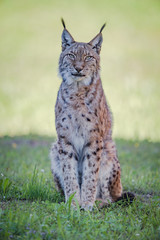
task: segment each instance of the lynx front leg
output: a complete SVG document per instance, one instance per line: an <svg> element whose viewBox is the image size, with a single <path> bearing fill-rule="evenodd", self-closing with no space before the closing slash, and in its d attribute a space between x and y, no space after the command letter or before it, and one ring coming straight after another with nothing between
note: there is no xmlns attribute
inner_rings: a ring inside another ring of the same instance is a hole
<svg viewBox="0 0 160 240"><path fill-rule="evenodd" d="M67 144L69 145L63 145L63 149L62 146L59 146L58 153L59 153L60 163L62 175L63 187L65 196L65 200L67 201L71 194L75 193L75 197L78 201L80 205L80 188L78 182L78 164L76 154L71 144ZM73 203L74 205L74 202Z"/></svg>
<svg viewBox="0 0 160 240"><path fill-rule="evenodd" d="M82 208L83 208L86 210L92 210L94 203L96 199L97 186L98 176L100 165L100 161L102 150L102 143L99 143L97 139L95 142L91 144L91 146L86 149L84 157L82 178L81 195Z"/></svg>
<svg viewBox="0 0 160 240"><path fill-rule="evenodd" d="M63 192L62 183L62 175L60 165L60 161L58 152L57 143L57 142L53 144L51 148L50 154L51 164L51 169L53 176L54 180L54 184L57 191Z"/></svg>

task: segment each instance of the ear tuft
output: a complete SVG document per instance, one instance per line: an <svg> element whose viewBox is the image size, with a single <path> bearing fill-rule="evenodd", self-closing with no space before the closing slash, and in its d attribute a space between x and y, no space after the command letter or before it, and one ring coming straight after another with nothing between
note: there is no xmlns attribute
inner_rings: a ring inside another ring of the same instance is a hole
<svg viewBox="0 0 160 240"><path fill-rule="evenodd" d="M62 24L64 28L65 30L66 28L66 26L64 21L62 17L61 19Z"/></svg>
<svg viewBox="0 0 160 240"><path fill-rule="evenodd" d="M102 32L105 26L106 26L106 22L105 25L104 23L100 30L99 34L97 34L95 38L94 38L88 43L92 48L93 49L97 52L96 53L100 54L101 46L103 41Z"/></svg>
<svg viewBox="0 0 160 240"><path fill-rule="evenodd" d="M106 25L106 23L104 23L100 30L100 34L102 32Z"/></svg>

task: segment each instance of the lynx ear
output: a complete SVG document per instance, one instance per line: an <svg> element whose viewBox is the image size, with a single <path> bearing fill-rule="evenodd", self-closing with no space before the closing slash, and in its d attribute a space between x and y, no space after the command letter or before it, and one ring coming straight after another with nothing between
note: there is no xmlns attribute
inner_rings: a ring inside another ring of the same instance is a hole
<svg viewBox="0 0 160 240"><path fill-rule="evenodd" d="M64 29L62 33L62 51L63 51L67 48L71 46L71 44L75 42L73 38L66 28L65 23L63 19L61 19L63 27L64 27Z"/></svg>
<svg viewBox="0 0 160 240"><path fill-rule="evenodd" d="M92 49L93 49L97 52L96 53L100 54L101 47L103 40L102 34L102 30L103 30L106 24L104 24L100 30L99 34L95 35L97 36L91 40L88 44L91 45Z"/></svg>

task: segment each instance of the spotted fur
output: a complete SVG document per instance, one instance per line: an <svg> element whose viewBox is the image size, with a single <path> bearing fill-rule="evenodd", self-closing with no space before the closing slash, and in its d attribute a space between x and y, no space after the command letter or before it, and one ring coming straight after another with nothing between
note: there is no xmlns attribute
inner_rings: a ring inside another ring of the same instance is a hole
<svg viewBox="0 0 160 240"><path fill-rule="evenodd" d="M62 35L62 51L59 62L59 72L62 78L62 82L58 94L55 108L57 136L58 136L57 142L53 144L50 155L51 157L51 167L56 188L63 191L67 202L70 195L74 193L81 207L85 209L92 209L96 199L101 199L104 204L114 202L122 196L121 171L119 162L117 156L116 146L112 138L112 115L105 97L100 77L100 53L102 41L102 32L104 25L96 37L88 43L76 42L66 28L64 21L63 22L64 29Z"/></svg>

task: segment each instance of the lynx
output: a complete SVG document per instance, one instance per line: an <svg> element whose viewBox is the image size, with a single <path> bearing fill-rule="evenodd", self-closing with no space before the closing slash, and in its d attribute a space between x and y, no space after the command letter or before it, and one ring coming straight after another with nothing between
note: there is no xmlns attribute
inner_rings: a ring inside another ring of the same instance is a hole
<svg viewBox="0 0 160 240"><path fill-rule="evenodd" d="M81 207L86 210L92 210L96 199L101 199L103 205L114 202L122 198L121 170L114 141L112 139L112 115L104 94L100 76L100 53L102 42L102 31L105 26L105 23L98 34L88 43L76 42L67 29L63 20L62 22L64 29L62 35L62 52L59 61L59 71L62 81L58 94L55 108L56 124L56 128L58 139L52 146L50 154L51 160L51 168L53 175L56 189L64 193L66 202L71 194L75 193L75 197ZM73 200L73 206L76 204Z"/></svg>

